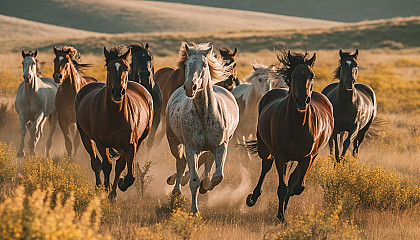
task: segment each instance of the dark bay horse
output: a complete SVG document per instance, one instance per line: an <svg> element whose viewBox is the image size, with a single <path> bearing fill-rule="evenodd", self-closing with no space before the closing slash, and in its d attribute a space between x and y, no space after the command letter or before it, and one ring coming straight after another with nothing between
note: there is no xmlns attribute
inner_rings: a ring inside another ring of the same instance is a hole
<svg viewBox="0 0 420 240"><path fill-rule="evenodd" d="M377 112L377 106L375 93L371 87L365 84L355 84L358 74L358 65L356 61L358 54L358 50L352 55L348 52L344 52L340 49L339 53L340 57L339 64L335 74L335 78L339 79L339 82L333 83L324 88L322 92L331 102L334 108L334 120L335 124L333 134L329 142L330 152L332 156L335 143L335 157L337 162L340 162L338 139L338 135L343 136L344 132L348 132L348 136L344 141L341 157L344 156L352 141L353 143L353 156L358 153L359 147L364 138L365 134L374 120ZM340 139L341 143L344 140Z"/></svg>
<svg viewBox="0 0 420 240"><path fill-rule="evenodd" d="M76 155L77 149L80 141L79 133L76 131L74 138L73 145L70 137L70 126L76 123L75 116L74 100L77 93L82 87L91 82L97 82L97 80L91 77L85 77L80 75L84 68L89 67L90 64L81 63L81 56L74 47L68 46L58 48L54 47L55 58L54 61L54 69L53 78L56 83L61 84L59 85L55 99L55 107L57 112L59 125L63 133L68 157L72 157L72 150L74 146L74 155Z"/></svg>
<svg viewBox="0 0 420 240"><path fill-rule="evenodd" d="M155 137L156 131L159 125L161 117L162 105L163 99L161 90L158 84L155 83L154 78L154 71L153 60L151 52L150 53L148 42L145 46L140 42L130 46L131 50L132 60L130 67L129 80L134 81L141 84L148 90L151 95L153 99L153 104L154 112L152 128L146 143L148 150L153 146Z"/></svg>
<svg viewBox="0 0 420 240"><path fill-rule="evenodd" d="M110 188L109 180L112 167L112 163L111 158L116 157L112 155L110 150L118 155L115 170L115 179L109 196L112 199L116 197L116 190L117 185L122 192L134 183L134 167L136 154L142 142L147 136L151 130L153 119L153 102L152 97L145 87L135 82L128 81L128 76L129 66L128 59L130 55L130 49L123 53L123 48L113 48L109 51L104 47L104 54L106 59L107 77L106 83L101 82L88 84L79 91L75 100L77 125L84 146L91 158L91 165L96 177L96 186L101 186L100 171L102 170L104 174L104 182L106 190ZM128 172L125 177L120 179L121 173L127 164ZM102 163L99 158L95 148L97 148L102 158Z"/></svg>
<svg viewBox="0 0 420 240"><path fill-rule="evenodd" d="M279 178L279 184L277 192L279 201L278 218L282 223L290 196L301 194L304 189L306 175L318 153L327 143L331 135L334 125L333 108L330 102L323 94L313 91L314 78L313 67L316 55L308 60L308 53L302 54L283 51L277 58L284 65L279 71L289 88L289 92L285 89L274 89L264 95L259 104L259 114L257 132L257 140L247 146L256 151L262 160L262 171L257 185L252 194L248 195L246 202L249 207L253 206L261 194L261 188L265 175L270 170L274 159Z"/></svg>
<svg viewBox="0 0 420 240"><path fill-rule="evenodd" d="M225 47L223 48L219 48L219 51L224 63L224 67L230 66L230 73L226 80L221 81L216 83L216 85L221 86L231 91L236 87L242 83L240 79L237 76L237 72L235 59L238 51L236 47L233 52L230 48Z"/></svg>

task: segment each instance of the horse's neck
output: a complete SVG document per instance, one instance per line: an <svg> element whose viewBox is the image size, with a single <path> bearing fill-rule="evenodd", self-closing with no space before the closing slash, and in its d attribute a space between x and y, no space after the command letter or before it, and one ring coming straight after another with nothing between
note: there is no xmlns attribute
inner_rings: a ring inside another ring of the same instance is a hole
<svg viewBox="0 0 420 240"><path fill-rule="evenodd" d="M77 93L83 85L82 81L84 80L80 75L76 68L72 65L70 65L70 73L68 77L63 81L64 86L65 86L74 90L76 94Z"/></svg>
<svg viewBox="0 0 420 240"><path fill-rule="evenodd" d="M106 111L112 115L113 116L124 116L125 119L128 119L128 99L127 94L126 94L121 102L117 103L113 101L111 93L106 86L104 89L105 93L104 95L105 101L104 99L105 107Z"/></svg>
<svg viewBox="0 0 420 240"><path fill-rule="evenodd" d="M257 106L262 97L256 90L254 85L252 83L248 88L246 92L245 91L244 96L246 103L247 106Z"/></svg>
<svg viewBox="0 0 420 240"><path fill-rule="evenodd" d="M287 103L286 117L288 124L292 124L295 127L305 128L305 126L308 126L310 119L311 112L311 108L310 103L308 106L305 111L300 112L297 108L295 97L293 93L290 89L288 98Z"/></svg>
<svg viewBox="0 0 420 240"><path fill-rule="evenodd" d="M215 108L215 98L213 89L213 85L210 82L210 73L208 73L208 81L206 85L205 85L203 89L198 91L192 101L193 101L193 105L195 109L200 116L211 114Z"/></svg>
<svg viewBox="0 0 420 240"><path fill-rule="evenodd" d="M338 98L341 103L352 103L355 99L355 88L353 83L352 90L347 90L344 82L340 79L339 86L339 90Z"/></svg>
<svg viewBox="0 0 420 240"><path fill-rule="evenodd" d="M40 83L37 81L41 81L41 79L37 76L35 74L35 77L31 84L29 84L25 83L25 94L31 95L37 92L38 92L40 85L39 87Z"/></svg>

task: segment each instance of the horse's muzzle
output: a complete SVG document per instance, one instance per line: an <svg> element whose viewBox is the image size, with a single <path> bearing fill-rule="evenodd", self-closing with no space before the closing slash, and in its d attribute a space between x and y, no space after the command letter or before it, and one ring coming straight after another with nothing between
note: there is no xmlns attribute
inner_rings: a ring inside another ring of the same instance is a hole
<svg viewBox="0 0 420 240"><path fill-rule="evenodd" d="M123 98L126 92L127 91L123 88L120 89L122 90L120 90L116 88L112 88L111 93L113 101L117 102L117 103L122 101Z"/></svg>
<svg viewBox="0 0 420 240"><path fill-rule="evenodd" d="M184 85L184 89L187 97L192 98L195 96L197 89L197 84L193 83L193 84Z"/></svg>

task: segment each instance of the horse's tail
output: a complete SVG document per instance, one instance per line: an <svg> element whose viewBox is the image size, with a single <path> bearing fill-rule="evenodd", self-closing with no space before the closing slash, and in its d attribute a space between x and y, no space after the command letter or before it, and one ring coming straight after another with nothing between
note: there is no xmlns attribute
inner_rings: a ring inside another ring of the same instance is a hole
<svg viewBox="0 0 420 240"><path fill-rule="evenodd" d="M376 138L381 136L381 134L384 130L387 123L387 122L384 118L380 116L376 116L366 133L366 137L369 138Z"/></svg>
<svg viewBox="0 0 420 240"><path fill-rule="evenodd" d="M245 143L239 144L237 145L241 145L240 146L245 148L249 153L253 155L257 155L258 153L258 144L257 140L246 140Z"/></svg>

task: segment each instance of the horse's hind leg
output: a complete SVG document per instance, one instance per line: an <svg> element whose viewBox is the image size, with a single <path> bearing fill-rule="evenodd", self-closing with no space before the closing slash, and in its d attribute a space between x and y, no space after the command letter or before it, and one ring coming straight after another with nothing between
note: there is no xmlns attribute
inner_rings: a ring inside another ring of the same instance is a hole
<svg viewBox="0 0 420 240"><path fill-rule="evenodd" d="M106 190L109 191L110 187L110 175L112 168L112 163L110 159L109 158L109 153L108 155L106 149L102 144L96 143L96 146L102 158L102 170L104 174L104 185Z"/></svg>
<svg viewBox="0 0 420 240"><path fill-rule="evenodd" d="M75 134L73 139L73 143L74 151L73 156L76 156L78 148L80 144L80 140L81 140L80 134L77 128L75 130Z"/></svg>
<svg viewBox="0 0 420 240"><path fill-rule="evenodd" d="M215 158L216 168L211 180L210 182L206 177L201 183L201 187L204 189L203 190L202 192L206 191L211 190L223 180L223 169L226 157L227 151L227 143L225 142L213 149L212 152Z"/></svg>
<svg viewBox="0 0 420 240"><path fill-rule="evenodd" d="M190 181L191 199L192 197L191 204L191 211L194 215L195 214L199 212L198 208L197 199L197 191L200 184L199 178L197 172L197 164L199 153L199 152L195 150L190 147L186 146L185 149L185 155L188 162L189 169L191 176Z"/></svg>
<svg viewBox="0 0 420 240"><path fill-rule="evenodd" d="M35 118L35 120L31 127L30 126L31 139L29 143L30 153L31 155L35 155L34 149L41 136L42 128L44 123L46 119L44 116L44 115L41 111Z"/></svg>
<svg viewBox="0 0 420 240"><path fill-rule="evenodd" d="M178 140L169 127L167 130L167 136L170 148L172 154L176 159L176 165L177 173L171 176L167 179L167 183L170 185L175 184L174 188L172 192L174 195L179 194L181 193L180 189L180 185L182 176L184 173L186 165L185 152L185 148Z"/></svg>
<svg viewBox="0 0 420 240"><path fill-rule="evenodd" d="M119 186L120 177L122 172L125 168L126 164L126 159L124 151L122 154L121 152L120 158L116 161L115 172L115 176L114 181L111 192L110 191L109 198L111 201L115 199L117 195L116 190L117 186Z"/></svg>
<svg viewBox="0 0 420 240"><path fill-rule="evenodd" d="M358 126L356 126L356 127L349 131L349 133L346 139L343 144L343 150L341 156L343 158L346 153L346 152L349 147L351 142L355 140L358 133Z"/></svg>
<svg viewBox="0 0 420 240"><path fill-rule="evenodd" d="M101 160L97 157L95 142L88 137L82 130L78 130L81 132L81 139L83 144L91 159L91 167L95 174L96 184L97 188L101 185L100 172L102 168L101 165Z"/></svg>
<svg viewBox="0 0 420 240"><path fill-rule="evenodd" d="M70 136L69 123L68 125L67 121L59 116L59 125L62 132L64 136L65 144L65 145L67 152L68 158L72 157L71 156L72 148L72 144Z"/></svg>
<svg viewBox="0 0 420 240"><path fill-rule="evenodd" d="M134 175L135 173L135 161L137 146L133 144L130 144L128 148L124 150L124 155L127 167L127 175L118 182L118 186L121 191L125 191L134 183L135 179ZM124 166L123 170L126 167Z"/></svg>
<svg viewBox="0 0 420 240"><path fill-rule="evenodd" d="M204 163L205 165L205 172L204 170L202 177L199 179L203 179L208 176L211 169L211 167L214 161L214 157L209 153L211 152L205 152L201 154L198 161L198 168L200 168ZM186 171L181 180L181 185L184 186L189 182L190 176L190 172L188 171ZM209 167L209 163L210 165L210 170Z"/></svg>
<svg viewBox="0 0 420 240"><path fill-rule="evenodd" d="M270 155L270 151L268 148L261 140L258 133L257 132L257 136L258 142L257 141L258 153L259 155L262 160L262 167L260 176L257 184L253 191L253 193L248 195L246 201L247 206L251 207L254 206L258 199L261 194L261 188L264 181L266 175L269 170L271 169L273 161L273 156Z"/></svg>
<svg viewBox="0 0 420 240"><path fill-rule="evenodd" d="M45 149L45 153L47 158L49 157L49 152L51 148L52 144L52 138L54 133L57 126L57 117L56 112L53 112L49 117L50 125L49 134L47 140Z"/></svg>
<svg viewBox="0 0 420 240"><path fill-rule="evenodd" d="M24 148L25 142L24 144L25 137L27 130L26 123L28 122L23 117L19 117L20 122L21 126L21 141L19 149L17 153L17 157L20 158L20 157L24 157Z"/></svg>
<svg viewBox="0 0 420 240"><path fill-rule="evenodd" d="M364 128L360 130L356 137L356 138L353 143L353 154L351 155L356 156L354 155L358 154L359 147L362 142L364 139L366 133L373 121L373 117Z"/></svg>

